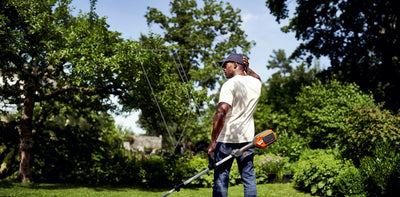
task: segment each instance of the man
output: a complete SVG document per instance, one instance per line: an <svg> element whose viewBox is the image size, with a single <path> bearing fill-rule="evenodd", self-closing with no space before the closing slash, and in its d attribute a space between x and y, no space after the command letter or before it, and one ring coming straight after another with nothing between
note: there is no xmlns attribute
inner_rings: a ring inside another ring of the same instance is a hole
<svg viewBox="0 0 400 197"><path fill-rule="evenodd" d="M225 59L218 62L223 69L228 80L222 85L220 93L218 107L213 122L213 129L210 143L207 149L208 154L214 152L215 162L218 162L230 154L233 149L238 149L252 142L255 133L254 124L253 113L256 107L261 91L261 81L259 75L249 68L247 58L237 54L231 54ZM254 148L247 150L241 157L236 158L244 187L244 194L246 197L251 196L257 196L256 180L253 163L254 153ZM214 177L213 196L217 197L222 196L227 196L229 181L229 174L233 160L232 158L216 168L214 172Z"/></svg>

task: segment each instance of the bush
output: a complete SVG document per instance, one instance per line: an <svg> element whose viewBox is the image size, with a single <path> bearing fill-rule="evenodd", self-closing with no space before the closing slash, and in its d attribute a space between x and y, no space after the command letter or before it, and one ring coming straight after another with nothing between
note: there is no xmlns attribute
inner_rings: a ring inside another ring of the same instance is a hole
<svg viewBox="0 0 400 197"><path fill-rule="evenodd" d="M343 161L337 158L338 152L335 150L323 150L319 149L317 150L311 150L303 152L298 162L294 165L295 172L293 180L296 187L302 190L309 192L314 195L328 196L352 194L361 194L360 185L362 185L362 180L358 179L350 180L345 181L344 177L348 176L352 173L357 174L352 163L349 161ZM350 191L346 190L354 186L357 189Z"/></svg>
<svg viewBox="0 0 400 197"><path fill-rule="evenodd" d="M270 179L271 175L277 175L278 181L282 181L283 175L292 173L289 167L289 158L278 155L263 153L265 154L260 155L256 155L254 159L254 163L257 183L267 183ZM176 160L176 164L173 168L171 176L174 180L175 184L177 184L188 179L197 174L208 167L208 161L205 156L197 155L185 155ZM192 182L191 183L192 186L209 187L213 185L213 171L200 177ZM236 160L234 160L231 168L230 175L230 186L241 184L241 177L238 168Z"/></svg>
<svg viewBox="0 0 400 197"><path fill-rule="evenodd" d="M176 184L180 182L182 182L190 178L199 173L208 167L208 159L204 158L200 155L193 155L189 154L179 158L176 163L176 166L174 166L173 174L170 174L174 177ZM212 185L213 183L213 174L214 173L210 172L208 173L203 175L197 179L191 182L192 187L193 186L197 186L208 187Z"/></svg>
<svg viewBox="0 0 400 197"><path fill-rule="evenodd" d="M353 108L361 106L369 106L374 105L374 99L369 95L363 93L357 85L353 84L343 84L335 80L334 80L327 84L314 83L313 85L304 87L296 98L297 102L296 108L297 113L295 116L301 123L297 129L305 137L309 138L311 143L310 148L319 148L334 147L338 139L339 129L343 128L345 123L344 121L348 116L348 115Z"/></svg>
<svg viewBox="0 0 400 197"><path fill-rule="evenodd" d="M306 139L295 133L291 134L285 130L281 129L277 129L279 130L276 133L277 137L277 141L265 149L256 149L256 153L260 155L266 153L264 152L269 152L274 154L276 155L280 155L288 159L292 162L297 161L303 150L308 149L308 142Z"/></svg>
<svg viewBox="0 0 400 197"><path fill-rule="evenodd" d="M276 181L282 182L284 175L291 174L292 172L289 168L289 158L278 155L264 153L264 154L256 156L254 160L254 163L256 175L256 179L257 183L268 183L266 182L271 181L272 176L276 176Z"/></svg>
<svg viewBox="0 0 400 197"><path fill-rule="evenodd" d="M340 133L339 142L340 146L339 147L342 154L345 157L353 160L357 166L360 164L360 160L365 157L374 155L374 151L378 154L375 150L379 144L386 143L400 142L400 116L393 115L390 111L382 109L382 106L378 105L373 105L371 106L362 106L352 109L346 119L344 127ZM381 158L386 155L376 155Z"/></svg>
<svg viewBox="0 0 400 197"><path fill-rule="evenodd" d="M395 196L400 188L400 154L397 149L396 151L392 145L385 143L377 146L373 155L361 159L360 171L362 175L365 179L366 189L371 196Z"/></svg>
<svg viewBox="0 0 400 197"><path fill-rule="evenodd" d="M139 183L141 187L150 188L157 188L170 186L172 184L170 183L171 177L169 176L173 176L171 173L168 162L169 160L161 158L162 157L156 156L151 156L143 159L139 161L138 165L137 178L142 181ZM135 171L130 173L135 174Z"/></svg>
<svg viewBox="0 0 400 197"><path fill-rule="evenodd" d="M359 170L354 166L349 163L347 168L346 166L343 170L339 171L339 175L335 178L334 187L334 191L337 191L337 194L340 194L340 196L364 196L366 195L364 183L364 179Z"/></svg>

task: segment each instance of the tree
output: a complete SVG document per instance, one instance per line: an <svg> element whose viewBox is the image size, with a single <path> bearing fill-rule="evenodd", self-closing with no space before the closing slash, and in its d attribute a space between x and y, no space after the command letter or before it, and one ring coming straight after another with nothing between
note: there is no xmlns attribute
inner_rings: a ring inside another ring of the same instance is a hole
<svg viewBox="0 0 400 197"><path fill-rule="evenodd" d="M273 55L270 56L271 60L268 61L268 65L266 67L269 69L279 69L267 80L267 84L263 86L262 94L255 114L257 125L259 129L272 128L276 129L279 127L287 129L290 124L288 119L296 103L295 97L297 96L303 86L311 85L316 80L316 76L319 71L317 63L315 68L307 69L305 63L302 63L294 68L292 59L286 57L284 50L280 49L278 50L273 50Z"/></svg>
<svg viewBox="0 0 400 197"><path fill-rule="evenodd" d="M170 2L171 10L170 8L171 17L167 16L155 8L148 7L148 11L145 16L149 25L156 24L164 30L164 38L167 43L172 44L176 44L181 53L179 55L185 72L189 74L188 79L192 79L199 83L199 87L203 87L214 88L219 75L215 69L216 61L222 58L224 55L241 50L245 53L249 52L250 48L255 43L246 41L247 36L240 27L242 22L239 9L235 9L228 3L224 4L221 0L218 4L216 0L203 0L201 8L199 7L197 1L193 0L174 0ZM204 68L200 69L202 63Z"/></svg>
<svg viewBox="0 0 400 197"><path fill-rule="evenodd" d="M114 54L116 44L121 41L118 33L109 31L104 19L98 19L89 14L76 17L70 15L68 6L71 1L65 0L40 1L34 0L9 0L1 2L0 20L1 34L0 43L1 75L3 83L0 90L3 100L19 105L21 110L20 123L18 130L20 137L20 172L23 182L32 182L31 170L33 158L32 153L33 143L33 134L36 129L33 120L35 102L39 103L47 100L61 98L67 93L78 92L89 95L98 95L98 99L105 99L109 93L117 91L117 85L110 82L112 74L107 66L107 58Z"/></svg>
<svg viewBox="0 0 400 197"><path fill-rule="evenodd" d="M290 74L292 71L291 60L288 58L287 57L284 50L282 49L277 50L279 51L273 50L273 54L275 55L271 55L269 56L273 59L268 61L268 65L266 67L269 69L273 69L277 68L280 70L276 73L282 74L285 76L286 74Z"/></svg>
<svg viewBox="0 0 400 197"><path fill-rule="evenodd" d="M214 89L221 78L221 74L220 70L216 64L223 56L233 52L239 52L248 53L251 47L255 44L246 40L246 35L241 28L242 22L239 9L235 9L228 3L218 2L215 0L204 0L201 4L194 0L173 0L170 4L170 17L155 8L148 7L148 11L145 15L148 25L157 25L163 30L162 37L166 44L175 48L168 53L162 52L159 49L152 47L157 53L161 53L165 56L164 59L170 61L171 66L177 68L174 72L177 76L184 75L181 84L187 87L186 91L177 91L167 94L164 100L172 99L174 97L182 97L188 100L176 103L185 106L187 113L174 113L176 106L165 107L163 113L169 114L168 117L170 123L176 123L173 127L171 124L171 132L179 136L186 127L188 136L194 136L200 134L207 135L211 124L204 128L204 122L200 116L207 111L211 104L207 104L211 99L207 97L207 92ZM165 130L160 122L159 116L154 114L157 110L150 110L153 106L142 107L142 113L140 121L143 126L153 124L152 130ZM141 40L148 40L148 37L143 35ZM203 124L202 126L197 126L198 124ZM186 117L191 114L189 119ZM201 133L198 129L202 129Z"/></svg>
<svg viewBox="0 0 400 197"><path fill-rule="evenodd" d="M271 69L278 68L279 70L275 73L272 76L267 82L268 86L268 90L266 91L267 97L273 107L273 111L280 111L284 113L289 113L291 105L295 104L295 97L301 90L301 86L311 85L311 83L315 81L316 76L319 71L318 64L315 65L315 68L307 69L306 63L302 63L294 68L291 58L286 57L284 50L280 49L277 51L273 51L274 55L269 56L273 59L268 61L267 69Z"/></svg>
<svg viewBox="0 0 400 197"><path fill-rule="evenodd" d="M128 99L135 104L127 107L138 109L142 103L147 102L146 98L131 95L140 95L144 90L145 79L143 72L138 72L142 61L145 65L147 60L152 54L146 52L141 54L142 60L137 57L137 49L141 48L141 42L127 41L120 38L120 33L108 30L109 26L104 18L99 18L94 12L95 1L91 1L92 11L87 14L80 14L76 17L70 15L69 0L53 0L49 1L29 0L9 0L1 1L0 20L0 59L2 83L0 90L2 102L17 104L20 112L18 131L20 136L20 172L23 182L32 182L32 158L33 136L36 130L41 127L40 120L33 119L35 113L43 113L34 110L34 106L47 101L54 100L77 107L83 107L71 102L75 99L67 99L71 96L79 97L82 102L91 104L90 109L94 111L104 111L116 109L109 99L110 94L118 95L121 103ZM163 72L155 72L160 75L166 75L169 70L159 64L158 69ZM157 87L162 83L169 84L168 80L153 84Z"/></svg>
<svg viewBox="0 0 400 197"><path fill-rule="evenodd" d="M168 135L168 137L163 139L171 145L176 147L176 134L179 137L180 132L176 129L178 125L184 125L187 121L187 117L193 115L193 110L190 101L195 102L190 97L200 98L197 94L192 85L181 80L181 76L178 70L181 66L173 59L178 57L174 53L174 46L167 47L164 40L157 35L152 35L146 36L142 36L140 41L141 47L129 52L131 50L125 50L134 57L137 62L137 70L140 76L136 81L129 80L129 75L126 76L126 79L122 79L128 88L129 86L140 87L140 92L135 91L126 93L121 96L121 102L126 110L137 109L141 109L141 118L139 122L146 131L148 135Z"/></svg>
<svg viewBox="0 0 400 197"><path fill-rule="evenodd" d="M399 62L400 52L400 19L400 11L396 0L377 1L375 0L359 1L353 0L348 1L344 0L312 1L313 0L297 0L296 10L288 25L282 28L284 32L295 32L296 38L303 41L292 55L293 57L307 56L310 62L313 55L317 57L324 56L328 56L331 61L331 66L322 76L325 78L330 79L332 75L336 75L340 81L355 82L366 92L372 91L376 100L385 103L385 107L394 111L400 109L400 66ZM288 3L292 1L280 0L266 0L266 5L278 22L289 17Z"/></svg>

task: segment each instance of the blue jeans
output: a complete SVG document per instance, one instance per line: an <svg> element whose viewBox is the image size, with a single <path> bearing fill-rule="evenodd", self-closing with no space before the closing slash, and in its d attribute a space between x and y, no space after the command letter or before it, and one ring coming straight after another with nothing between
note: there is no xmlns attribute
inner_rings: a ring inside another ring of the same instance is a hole
<svg viewBox="0 0 400 197"><path fill-rule="evenodd" d="M244 154L236 159L244 188L244 197L257 197L256 179L253 162L254 156L254 147L242 153ZM213 197L227 197L228 192L229 180L229 175L231 167L233 162L233 158L218 166L214 171L214 176ZM233 149L238 149L248 144L249 143L224 143L218 142L214 154L216 163L229 155Z"/></svg>

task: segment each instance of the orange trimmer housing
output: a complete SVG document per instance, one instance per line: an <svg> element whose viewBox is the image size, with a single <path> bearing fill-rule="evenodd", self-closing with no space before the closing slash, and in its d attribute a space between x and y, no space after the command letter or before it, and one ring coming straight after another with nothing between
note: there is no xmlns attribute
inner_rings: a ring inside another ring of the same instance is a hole
<svg viewBox="0 0 400 197"><path fill-rule="evenodd" d="M255 136L253 143L256 147L260 148L264 148L268 146L277 140L276 134L271 130L267 130L265 131L264 131Z"/></svg>

